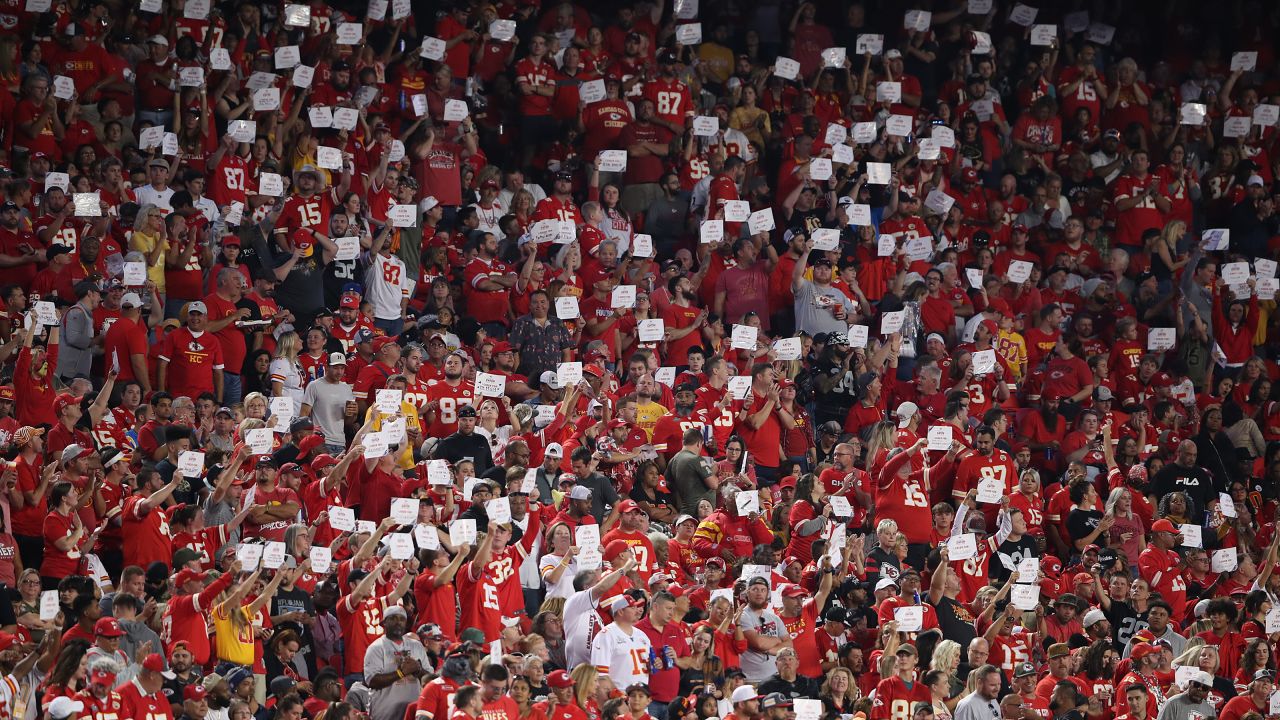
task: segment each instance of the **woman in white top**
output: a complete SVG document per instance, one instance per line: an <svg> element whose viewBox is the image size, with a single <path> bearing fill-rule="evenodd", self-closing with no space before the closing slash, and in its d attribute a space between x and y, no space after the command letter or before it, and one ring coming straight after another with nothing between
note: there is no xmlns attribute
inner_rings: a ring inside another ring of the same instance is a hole
<svg viewBox="0 0 1280 720"><path fill-rule="evenodd" d="M539 560L539 571L546 588L546 599L570 597L574 593L573 580L579 569L576 562L577 549L573 544L573 532L567 523L559 522L553 524L548 531L548 552Z"/></svg>
<svg viewBox="0 0 1280 720"><path fill-rule="evenodd" d="M293 401L295 418L300 411L304 389L303 374L298 358L302 345L301 340L296 332L287 332L280 336L274 357L270 365L269 371L273 397L290 397Z"/></svg>
<svg viewBox="0 0 1280 720"><path fill-rule="evenodd" d="M509 397L504 396L500 399L505 407L510 424L498 426L499 413L497 401L491 397L482 401L478 407L478 421L475 428L476 433L484 436L488 440L491 454L496 464L501 464L504 460L506 446L511 437L522 433L522 423L513 410Z"/></svg>

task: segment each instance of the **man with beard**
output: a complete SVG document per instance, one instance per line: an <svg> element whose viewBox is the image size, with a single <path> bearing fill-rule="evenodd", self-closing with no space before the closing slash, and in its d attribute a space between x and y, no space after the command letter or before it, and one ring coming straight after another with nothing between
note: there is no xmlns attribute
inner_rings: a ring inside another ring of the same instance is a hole
<svg viewBox="0 0 1280 720"><path fill-rule="evenodd" d="M422 679L428 672L429 661L425 648L417 639L405 636L407 617L405 609L397 605L389 607L383 613L382 626L385 634L370 645L366 651L364 661L364 679L373 693L369 712L371 720L399 720L404 717L405 708L417 699L423 687Z"/></svg>
<svg viewBox="0 0 1280 720"><path fill-rule="evenodd" d="M811 336L821 332L830 333L845 332L849 324L849 316L857 311L857 307L846 294L831 284L833 273L831 262L824 257L819 257L812 265L812 281L803 279L808 265L810 243L807 239L803 244L804 250L795 264L791 278L791 289L794 295L794 307L797 330ZM863 309L870 312L868 307Z"/></svg>
<svg viewBox="0 0 1280 720"><path fill-rule="evenodd" d="M364 327L373 333L373 326L360 312L360 296L353 292L346 292L341 297L338 303L338 321L332 328L332 337L341 342L344 352L349 353L353 351L356 333Z"/></svg>
<svg viewBox="0 0 1280 720"><path fill-rule="evenodd" d="M527 377L516 372L515 352L511 343L504 341L498 341L493 346L492 354L493 366L492 373L505 377L505 394L519 403L539 394L529 386ZM501 405L499 411L502 416Z"/></svg>
<svg viewBox="0 0 1280 720"><path fill-rule="evenodd" d="M215 291L203 299L208 311L208 331L217 337L222 347L225 365L223 376L224 391L223 404L232 405L239 402L242 397L240 371L244 364L247 348L244 332L236 325L239 321L251 319L252 311L248 308L239 306L244 292L244 278L238 269L225 268L217 274Z"/></svg>
<svg viewBox="0 0 1280 720"><path fill-rule="evenodd" d="M485 436L475 432L477 421L476 409L470 405L461 405L456 414L456 431L441 440L434 454L455 464L465 458L472 458L476 475L481 476L493 466L492 455L488 440Z"/></svg>
<svg viewBox="0 0 1280 720"><path fill-rule="evenodd" d="M748 650L741 655L742 669L749 683L763 682L777 673L776 656L782 649L792 647L792 642L784 622L769 606L770 586L767 578L756 576L749 581L747 591L748 607L742 613L738 622L747 640Z"/></svg>
<svg viewBox="0 0 1280 720"><path fill-rule="evenodd" d="M74 256L79 249L81 240L89 230L89 226L75 217L74 206L65 188L58 186L51 186L44 194L41 207L44 214L32 222L36 237L44 247L59 245L67 247Z"/></svg>
<svg viewBox="0 0 1280 720"><path fill-rule="evenodd" d="M551 302L546 291L538 288L530 293L528 314L516 319L513 324L509 339L514 350L520 353L521 367L531 377L540 377L543 372L556 370L558 363L570 361L573 356L574 342L561 319L549 317Z"/></svg>
<svg viewBox="0 0 1280 720"><path fill-rule="evenodd" d="M1217 716L1214 707L1207 702L1208 692L1214 687L1214 676L1204 670L1196 670L1187 681L1187 690L1183 693L1172 696L1162 706L1156 720L1171 720L1183 718L1211 718ZM1269 687L1270 679L1265 676L1263 681ZM1254 684L1260 682L1255 679Z"/></svg>
<svg viewBox="0 0 1280 720"><path fill-rule="evenodd" d="M475 402L474 383L463 379L464 364L462 355L456 352L448 355L444 362L444 380L428 383L427 394L428 401L424 407L424 421L427 426L427 434L432 437L446 437L458 429L460 411L464 408L472 408Z"/></svg>
<svg viewBox="0 0 1280 720"><path fill-rule="evenodd" d="M346 424L355 420L358 409L351 385L344 382L347 359L342 353L331 353L328 358L324 374L321 379L308 384L303 396L300 417L313 419L323 436L327 452L337 454L346 449Z"/></svg>
<svg viewBox="0 0 1280 720"><path fill-rule="evenodd" d="M37 263L44 263L46 259L42 244L31 231L22 227L21 209L14 201L9 200L0 205L0 259L3 259L3 265L0 269L0 282L12 283L21 287L29 287L38 270Z"/></svg>
<svg viewBox="0 0 1280 720"><path fill-rule="evenodd" d="M208 330L207 307L201 300L188 303L186 325L166 336L160 351L157 373L157 387L161 390L172 390L175 394L196 397L205 392L212 392L215 398L221 398L224 390L224 357L221 344Z"/></svg>
<svg viewBox="0 0 1280 720"><path fill-rule="evenodd" d="M107 657L99 657L88 662L88 686L75 695L74 699L84 704L84 713L81 717L97 719L113 717L119 717L123 711L123 700L120 694L114 690L117 678L121 671L120 664Z"/></svg>
<svg viewBox="0 0 1280 720"><path fill-rule="evenodd" d="M393 338L383 336L372 339L373 362L361 368L353 386L353 393L358 405L358 414L363 417L375 402L377 390L385 388L391 377L397 373L397 367L401 356L402 348Z"/></svg>
<svg viewBox="0 0 1280 720"><path fill-rule="evenodd" d="M813 381L818 393L815 399L816 408L815 421L819 424L834 421L843 425L858 395L858 385L851 365L855 357L849 346L847 335L841 331L829 335L822 353L815 364Z"/></svg>
<svg viewBox="0 0 1280 720"><path fill-rule="evenodd" d="M470 317L482 324L487 332L494 337L505 337L508 333L511 289L515 286L519 278L512 268L498 258L498 240L492 233L484 233L476 245L476 256L465 268L464 275L463 294Z"/></svg>

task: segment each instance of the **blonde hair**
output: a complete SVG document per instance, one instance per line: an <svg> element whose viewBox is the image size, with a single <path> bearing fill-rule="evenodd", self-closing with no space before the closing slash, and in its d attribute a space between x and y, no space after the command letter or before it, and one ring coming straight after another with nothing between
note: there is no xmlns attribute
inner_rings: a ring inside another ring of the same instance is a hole
<svg viewBox="0 0 1280 720"><path fill-rule="evenodd" d="M290 331L280 335L277 341L277 345L275 358L287 360L292 363L296 362L299 354L302 349L302 342L300 337L296 332Z"/></svg>
<svg viewBox="0 0 1280 720"><path fill-rule="evenodd" d="M952 640L942 640L935 648L930 661L930 669L951 673L955 667L959 659L961 651L961 646L956 642Z"/></svg>
<svg viewBox="0 0 1280 720"><path fill-rule="evenodd" d="M837 675L845 675L850 685L846 691L846 696L851 696L857 693L857 685L854 677L852 673L849 669L842 666L838 666L832 668L827 674L820 688L819 693L820 696L830 695L831 691L831 680Z"/></svg>
<svg viewBox="0 0 1280 720"><path fill-rule="evenodd" d="M581 663L569 673L574 682L574 699L579 708L585 709L588 702L598 683L600 675L596 668L588 663Z"/></svg>

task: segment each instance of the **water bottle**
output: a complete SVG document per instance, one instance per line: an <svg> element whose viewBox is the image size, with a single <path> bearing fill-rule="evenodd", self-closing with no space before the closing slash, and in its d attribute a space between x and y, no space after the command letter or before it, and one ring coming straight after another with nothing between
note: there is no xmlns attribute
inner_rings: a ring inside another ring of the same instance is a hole
<svg viewBox="0 0 1280 720"><path fill-rule="evenodd" d="M672 657L672 648L668 645L664 645L662 648L663 670L669 670L675 667Z"/></svg>

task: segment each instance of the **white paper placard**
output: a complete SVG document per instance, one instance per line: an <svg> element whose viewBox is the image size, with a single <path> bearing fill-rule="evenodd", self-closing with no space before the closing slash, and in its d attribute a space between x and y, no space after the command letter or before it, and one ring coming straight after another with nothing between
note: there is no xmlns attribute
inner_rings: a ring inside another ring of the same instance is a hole
<svg viewBox="0 0 1280 720"><path fill-rule="evenodd" d="M638 233L632 237L632 245L631 250L633 257L642 258L649 258L654 256L654 252L652 236L647 234Z"/></svg>
<svg viewBox="0 0 1280 720"><path fill-rule="evenodd" d="M49 11L52 5L51 0L26 0L25 7L25 12L37 14Z"/></svg>
<svg viewBox="0 0 1280 720"><path fill-rule="evenodd" d="M293 45L276 47L274 51L274 65L276 70L292 69L300 63L300 50L299 46Z"/></svg>
<svg viewBox="0 0 1280 720"><path fill-rule="evenodd" d="M748 219L748 226L749 230L753 235L761 233L769 232L775 229L774 217L772 208L766 208L753 212Z"/></svg>
<svg viewBox="0 0 1280 720"><path fill-rule="evenodd" d="M955 203L955 198L935 188L930 191L925 200L925 207L939 215L946 216Z"/></svg>
<svg viewBox="0 0 1280 720"><path fill-rule="evenodd" d="M312 127L321 129L332 127L333 121L333 115L332 108L321 105L308 108L308 119Z"/></svg>
<svg viewBox="0 0 1280 720"><path fill-rule="evenodd" d="M1039 559L1034 557L1024 557L1017 565L1016 571L1018 576L1016 582L1023 583L1033 583L1037 582L1040 568L1039 563Z"/></svg>
<svg viewBox="0 0 1280 720"><path fill-rule="evenodd" d="M700 242L705 244L719 242L724 239L724 224L723 220L715 219L701 222L700 227Z"/></svg>
<svg viewBox="0 0 1280 720"><path fill-rule="evenodd" d="M499 497L486 502L485 505L486 513L490 522L501 524L511 523L512 519L510 501L510 497Z"/></svg>
<svg viewBox="0 0 1280 720"><path fill-rule="evenodd" d="M800 338L781 338L774 341L772 348L778 360L788 361L800 359L802 347L802 343Z"/></svg>
<svg viewBox="0 0 1280 720"><path fill-rule="evenodd" d="M447 460L443 459L434 459L429 461L427 467L428 481L430 485L449 485L453 483L453 477Z"/></svg>
<svg viewBox="0 0 1280 720"><path fill-rule="evenodd" d="M284 17L284 24L288 27L306 27L310 25L311 17L311 9L309 5L299 4L289 4L285 6Z"/></svg>
<svg viewBox="0 0 1280 720"><path fill-rule="evenodd" d="M965 534L952 535L946 542L949 554L949 561L960 561L969 559L976 556L977 552L977 539L975 533L963 533Z"/></svg>
<svg viewBox="0 0 1280 720"><path fill-rule="evenodd" d="M881 314L881 333L887 335L895 333L900 331L905 320L905 311L894 311Z"/></svg>
<svg viewBox="0 0 1280 720"><path fill-rule="evenodd" d="M138 287L144 285L146 281L146 265L142 262L125 262L123 269L123 281L126 286L131 287Z"/></svg>
<svg viewBox="0 0 1280 720"><path fill-rule="evenodd" d="M928 440L927 449L931 451L945 451L949 449L953 441L953 428L949 425L938 425L929 427L927 436Z"/></svg>
<svg viewBox="0 0 1280 720"><path fill-rule="evenodd" d="M1264 630L1268 635L1280 631L1280 606L1276 606L1265 615L1265 626ZM1280 696L1280 692L1272 695L1272 714L1276 714L1275 705L1277 701L1277 696Z"/></svg>
<svg viewBox="0 0 1280 720"><path fill-rule="evenodd" d="M1237 567L1237 562L1236 549L1233 547L1214 550L1211 554L1211 572L1227 572L1234 571Z"/></svg>
<svg viewBox="0 0 1280 720"><path fill-rule="evenodd" d="M735 501L737 508L739 517L745 517L752 513L758 513L760 508L758 493L751 491L739 491L735 497Z"/></svg>
<svg viewBox="0 0 1280 720"><path fill-rule="evenodd" d="M204 74L204 68L197 66L182 67L179 72L179 85L182 87L199 87L204 84L205 79Z"/></svg>
<svg viewBox="0 0 1280 720"><path fill-rule="evenodd" d="M978 268L965 268L965 275L970 287L977 289L982 287L984 276L982 270Z"/></svg>
<svg viewBox="0 0 1280 720"><path fill-rule="evenodd" d="M281 175L274 173L262 172L259 177L259 181L258 194L263 196L276 197L283 195L283 179Z"/></svg>
<svg viewBox="0 0 1280 720"><path fill-rule="evenodd" d="M1220 266L1220 274L1224 282L1229 285L1242 285L1246 284L1249 278L1249 266L1247 262L1239 261L1238 262L1226 263Z"/></svg>
<svg viewBox="0 0 1280 720"><path fill-rule="evenodd" d="M571 320L580 317L578 298L571 296L562 296L555 299L556 315L559 320Z"/></svg>
<svg viewBox="0 0 1280 720"><path fill-rule="evenodd" d="M359 239L355 237L342 237L333 240L337 248L334 259L338 261L347 261L356 259L359 255L361 249L359 243Z"/></svg>
<svg viewBox="0 0 1280 720"><path fill-rule="evenodd" d="M978 502L988 504L999 504L1004 494L1006 489L1003 482L994 477L986 477L979 481L977 488L977 494L976 498Z"/></svg>
<svg viewBox="0 0 1280 720"><path fill-rule="evenodd" d="M490 23L489 29L489 33L492 38L499 41L506 42L513 39L517 28L517 24L514 20L504 19L499 19Z"/></svg>
<svg viewBox="0 0 1280 720"><path fill-rule="evenodd" d="M1053 24L1036 24L1032 26L1030 34L1030 44L1034 46L1052 46L1057 39L1057 26Z"/></svg>
<svg viewBox="0 0 1280 720"><path fill-rule="evenodd" d="M447 49L447 42L437 37L428 36L423 38L420 48L420 55L426 59L438 61L442 60Z"/></svg>
<svg viewBox="0 0 1280 720"><path fill-rule="evenodd" d="M973 46L970 51L971 55L990 55L993 48L992 41L989 33L982 31L975 30L971 32L973 36Z"/></svg>
<svg viewBox="0 0 1280 720"><path fill-rule="evenodd" d="M393 498L391 502L390 513L391 518L397 525L412 525L417 522L419 507L419 501L413 498Z"/></svg>
<svg viewBox="0 0 1280 720"><path fill-rule="evenodd" d="M359 23L339 23L336 28L336 40L338 45L355 45L359 43L363 33L363 24Z"/></svg>
<svg viewBox="0 0 1280 720"><path fill-rule="evenodd" d="M1181 538L1181 545L1185 547L1203 548L1202 528L1200 526L1186 523L1179 527Z"/></svg>
<svg viewBox="0 0 1280 720"><path fill-rule="evenodd" d="M876 185L887 185L891 182L892 176L892 167L889 163L873 162L866 163L867 173L867 184Z"/></svg>
<svg viewBox="0 0 1280 720"><path fill-rule="evenodd" d="M576 557L577 565L580 570L594 570L602 567L603 563L602 550L597 544L593 546L579 546L579 550Z"/></svg>
<svg viewBox="0 0 1280 720"><path fill-rule="evenodd" d="M991 349L976 352L971 356L972 368L975 376L980 376L989 374L995 371L996 358L995 351Z"/></svg>
<svg viewBox="0 0 1280 720"><path fill-rule="evenodd" d="M915 261L920 261L929 259L934 250L932 237L921 237L908 240L904 247L905 253L910 260Z"/></svg>
<svg viewBox="0 0 1280 720"><path fill-rule="evenodd" d="M246 445L253 454L258 455L266 454L271 451L273 443L273 434L271 428L257 428L246 431L244 438Z"/></svg>
<svg viewBox="0 0 1280 720"><path fill-rule="evenodd" d="M178 141L176 133L165 132L162 138L161 149L162 154L168 156L174 156L178 153L179 147Z"/></svg>
<svg viewBox="0 0 1280 720"><path fill-rule="evenodd" d="M468 544L475 545L477 538L476 520L470 518L451 521L449 525L450 542L455 546L463 544Z"/></svg>
<svg viewBox="0 0 1280 720"><path fill-rule="evenodd" d="M728 379L726 387L732 399L740 401L745 399L751 387L751 376L734 376Z"/></svg>
<svg viewBox="0 0 1280 720"><path fill-rule="evenodd" d="M73 199L74 213L76 217L98 217L102 216L101 200L98 192L91 192L89 193L73 193Z"/></svg>
<svg viewBox="0 0 1280 720"><path fill-rule="evenodd" d="M589 525L581 525L574 529L575 544L580 549L591 546L596 546L600 545L600 540L599 525L593 524Z"/></svg>
<svg viewBox="0 0 1280 720"><path fill-rule="evenodd" d="M388 548L388 554L392 559L407 560L413 558L414 546L414 541L412 532L406 532L402 533L390 533L383 539Z"/></svg>
<svg viewBox="0 0 1280 720"><path fill-rule="evenodd" d="M59 320L56 309L53 303L49 301L38 301L34 303L33 308L35 312L37 322L46 326L59 325Z"/></svg>
<svg viewBox="0 0 1280 720"><path fill-rule="evenodd" d="M565 362L558 363L556 373L556 383L561 387L565 387L579 383L582 379L582 371L583 363L579 361Z"/></svg>
<svg viewBox="0 0 1280 720"><path fill-rule="evenodd" d="M199 478L204 474L205 464L205 453L194 451L185 451L180 454L178 461L177 470L186 478Z"/></svg>
<svg viewBox="0 0 1280 720"><path fill-rule="evenodd" d="M280 92L278 88L274 87L267 87L253 92L253 107L255 112L272 111L279 109L280 105Z"/></svg>
<svg viewBox="0 0 1280 720"><path fill-rule="evenodd" d="M1238 516L1237 510L1231 496L1227 493L1219 493L1219 510L1224 517L1234 518Z"/></svg>
<svg viewBox="0 0 1280 720"><path fill-rule="evenodd" d="M261 544L242 543L237 546L237 559L241 563L242 571L251 572L258 569L265 549Z"/></svg>
<svg viewBox="0 0 1280 720"><path fill-rule="evenodd" d="M364 459L374 459L383 457L387 455L390 449L390 444L387 437L384 433L380 432L369 432L364 436L363 443L365 447Z"/></svg>
<svg viewBox="0 0 1280 720"><path fill-rule="evenodd" d="M877 253L878 257L887 257L893 255L897 249L897 240L893 235L883 234L878 237L877 244Z"/></svg>
<svg viewBox="0 0 1280 720"><path fill-rule="evenodd" d="M688 46L697 45L702 42L702 28L701 23L685 23L676 26L676 40L678 44Z"/></svg>
<svg viewBox="0 0 1280 720"><path fill-rule="evenodd" d="M937 141L931 138L920 138L917 143L919 159L923 161L936 161L940 159L941 155L941 149Z"/></svg>
<svg viewBox="0 0 1280 720"><path fill-rule="evenodd" d="M425 94L414 94L410 99L416 117L421 117L426 115L429 109L427 99Z"/></svg>
<svg viewBox="0 0 1280 720"><path fill-rule="evenodd" d="M45 178L44 189L46 193L53 188L60 188L65 192L70 192L70 179L68 173L56 172L51 172L46 174Z"/></svg>
<svg viewBox="0 0 1280 720"><path fill-rule="evenodd" d="M1176 340L1176 328L1150 328L1148 331L1148 351L1159 352L1169 350L1174 347Z"/></svg>
<svg viewBox="0 0 1280 720"><path fill-rule="evenodd" d="M859 122L854 124L851 135L853 143L858 144L866 144L874 142L878 136L878 130L875 122Z"/></svg>
<svg viewBox="0 0 1280 720"><path fill-rule="evenodd" d="M822 251L832 251L837 249L839 242L840 232L833 228L816 228L811 233L812 249Z"/></svg>
<svg viewBox="0 0 1280 720"><path fill-rule="evenodd" d="M1030 262L1018 260L1013 260L1010 263L1007 273L1007 278L1011 283L1020 284L1027 281L1030 277L1033 266Z"/></svg>
<svg viewBox="0 0 1280 720"><path fill-rule="evenodd" d="M1077 33L1087 30L1089 26L1089 15L1088 11L1078 11L1069 13L1063 16L1063 26L1068 32Z"/></svg>
<svg viewBox="0 0 1280 720"><path fill-rule="evenodd" d="M1206 251L1224 251L1228 249L1230 241L1230 230L1226 228L1211 228L1204 231L1202 235L1202 243Z"/></svg>
<svg viewBox="0 0 1280 720"><path fill-rule="evenodd" d="M837 144L832 146L832 162L847 165L853 164L855 160L853 148L846 144Z"/></svg>
<svg viewBox="0 0 1280 720"><path fill-rule="evenodd" d="M329 547L317 545L313 546L309 549L309 556L312 572L318 575L327 575L332 567L332 555Z"/></svg>
<svg viewBox="0 0 1280 720"><path fill-rule="evenodd" d="M787 80L795 80L798 76L800 68L799 62L793 59L785 57L778 57L775 61L773 74Z"/></svg>
<svg viewBox="0 0 1280 720"><path fill-rule="evenodd" d="M255 91L274 85L278 78L275 74L262 71L254 71L244 85L249 89Z"/></svg>
<svg viewBox="0 0 1280 720"><path fill-rule="evenodd" d="M1277 270L1277 262L1266 258L1259 258L1254 261L1254 269L1256 277L1259 282L1265 279L1275 278Z"/></svg>
<svg viewBox="0 0 1280 720"><path fill-rule="evenodd" d="M330 506L328 509L328 520L331 527L335 530L342 532L354 532L356 528L356 522L354 510L350 508L339 506Z"/></svg>
<svg viewBox="0 0 1280 720"><path fill-rule="evenodd" d="M400 412L403 400L403 391L396 389L387 389L385 388L376 390L375 403L376 407L380 413L388 415L394 415Z"/></svg>
<svg viewBox="0 0 1280 720"><path fill-rule="evenodd" d="M485 397L500 397L505 394L506 376L491 373L477 372L474 383L474 387L476 394Z"/></svg>
<svg viewBox="0 0 1280 720"><path fill-rule="evenodd" d="M674 388L675 372L677 368L670 366L665 366L657 369L654 374L655 380L666 385L670 388Z"/></svg>
<svg viewBox="0 0 1280 720"><path fill-rule="evenodd" d="M724 220L730 222L743 222L747 221L750 215L751 211L749 202L744 200L729 200L724 203L723 209L724 213Z"/></svg>
<svg viewBox="0 0 1280 720"><path fill-rule="evenodd" d="M796 720L819 720L822 714L823 708L822 701L818 699L806 698L797 698L793 700Z"/></svg>
<svg viewBox="0 0 1280 720"><path fill-rule="evenodd" d="M55 620L60 610L59 603L59 592L55 590L42 591L40 597L39 612L40 620L45 621Z"/></svg>
<svg viewBox="0 0 1280 720"><path fill-rule="evenodd" d="M597 167L602 172L622 172L626 171L628 159L626 151L622 150L606 150L601 152L597 160Z"/></svg>
<svg viewBox="0 0 1280 720"><path fill-rule="evenodd" d="M902 606L894 608L894 619L897 624L897 631L902 632L918 632L922 629L923 617L923 607L918 605Z"/></svg>
<svg viewBox="0 0 1280 720"><path fill-rule="evenodd" d="M1231 116L1223 119L1223 136L1229 138L1240 138L1247 137L1252 128L1252 124L1250 118L1242 116Z"/></svg>
<svg viewBox="0 0 1280 720"><path fill-rule="evenodd" d="M832 174L832 161L828 158L817 157L811 159L809 166L810 178L816 181L821 182L831 179Z"/></svg>
<svg viewBox="0 0 1280 720"><path fill-rule="evenodd" d="M1030 27L1034 23L1038 13L1038 9L1018 2L1011 11L1009 18L1010 22L1026 27Z"/></svg>
<svg viewBox="0 0 1280 720"><path fill-rule="evenodd" d="M597 79L582 83L579 87L579 99L584 104L590 104L604 100L606 96L606 91L603 79Z"/></svg>
<svg viewBox="0 0 1280 720"><path fill-rule="evenodd" d="M828 495L827 498L831 506L833 516L839 518L853 518L853 510L850 502L845 496L833 495Z"/></svg>
<svg viewBox="0 0 1280 720"><path fill-rule="evenodd" d="M342 152L339 148L324 146L317 146L316 152L317 163L321 169L334 170L339 170L343 167Z"/></svg>
<svg viewBox="0 0 1280 720"><path fill-rule="evenodd" d="M1207 113L1207 108L1205 104L1201 103L1185 103L1180 107L1179 118L1179 123L1185 125L1199 126L1204 124Z"/></svg>
<svg viewBox="0 0 1280 720"><path fill-rule="evenodd" d="M283 542L275 541L271 541L266 543L262 552L261 563L264 569L278 569L284 564L286 555L286 548Z"/></svg>
<svg viewBox="0 0 1280 720"><path fill-rule="evenodd" d="M655 342L661 342L665 336L665 324L662 318L640 320L637 326L638 341L646 343Z"/></svg>
<svg viewBox="0 0 1280 720"><path fill-rule="evenodd" d="M698 116L693 119L692 128L695 136L708 137L716 135L719 131L719 121L718 117L712 116Z"/></svg>
<svg viewBox="0 0 1280 720"><path fill-rule="evenodd" d="M904 20L904 28L908 30L914 30L920 32L928 31L931 27L932 15L930 11L916 10L910 10L905 13Z"/></svg>
<svg viewBox="0 0 1280 720"><path fill-rule="evenodd" d="M754 350L757 346L759 328L747 325L738 325L736 324L732 326L731 337L731 349L737 349Z"/></svg>
<svg viewBox="0 0 1280 720"><path fill-rule="evenodd" d="M333 112L333 127L337 129L350 131L355 129L357 123L359 118L359 111L353 108L335 108Z"/></svg>
<svg viewBox="0 0 1280 720"><path fill-rule="evenodd" d="M162 0L140 0L139 7L141 11L149 13L160 13L163 9Z"/></svg>
<svg viewBox="0 0 1280 720"><path fill-rule="evenodd" d="M459 99L447 99L445 105L443 119L447 122L460 122L466 119L469 114L469 110L466 102Z"/></svg>
<svg viewBox="0 0 1280 720"><path fill-rule="evenodd" d="M54 77L53 84L53 93L54 97L60 100L69 100L75 93L75 86L72 78L65 76L59 75Z"/></svg>
<svg viewBox="0 0 1280 720"><path fill-rule="evenodd" d="M825 49L821 52L821 57L826 68L842 68L845 64L847 55L845 47L833 47Z"/></svg>
<svg viewBox="0 0 1280 720"><path fill-rule="evenodd" d="M948 127L939 125L933 125L931 133L931 139L935 140L941 148L951 148L955 147L955 143L954 130Z"/></svg>
<svg viewBox="0 0 1280 720"><path fill-rule="evenodd" d="M417 205L411 204L404 204L402 205L394 205L389 208L386 213L387 218L391 223L393 227L415 227L417 223Z"/></svg>
<svg viewBox="0 0 1280 720"><path fill-rule="evenodd" d="M848 329L848 338L850 347L855 348L865 348L868 342L870 327L863 325L850 325Z"/></svg>
<svg viewBox="0 0 1280 720"><path fill-rule="evenodd" d="M1256 69L1257 59L1257 51L1242 51L1233 53L1230 65L1230 69L1233 71L1239 70L1248 72Z"/></svg>
<svg viewBox="0 0 1280 720"><path fill-rule="evenodd" d="M1016 584L1011 588L1010 595L1010 602L1015 608L1025 611L1034 611L1039 604L1039 599L1041 588L1038 584Z"/></svg>
<svg viewBox="0 0 1280 720"><path fill-rule="evenodd" d="M414 526L413 535L414 539L419 549L428 550L435 550L440 548L439 536L436 527L433 525L419 524Z"/></svg>
<svg viewBox="0 0 1280 720"><path fill-rule="evenodd" d="M243 143L250 143L254 141L256 137L256 122L252 120L237 120L230 123L227 132L235 141Z"/></svg>
<svg viewBox="0 0 1280 720"><path fill-rule="evenodd" d="M876 101L881 102L896 103L901 101L901 82L897 81L884 81L876 84ZM861 140L858 142L866 142Z"/></svg>
<svg viewBox="0 0 1280 720"><path fill-rule="evenodd" d="M881 34L859 34L856 39L855 50L856 55L863 56L869 53L873 56L878 56L882 54L884 43L884 36Z"/></svg>
<svg viewBox="0 0 1280 720"><path fill-rule="evenodd" d="M633 285L619 285L614 287L611 293L611 308L616 309L620 308L627 309L634 308L636 303L636 298L637 286Z"/></svg>
<svg viewBox="0 0 1280 720"><path fill-rule="evenodd" d="M824 135L824 142L828 145L836 145L844 142L848 135L848 128L838 123L828 123Z"/></svg>
<svg viewBox="0 0 1280 720"><path fill-rule="evenodd" d="M372 520L356 520L356 533L361 534L369 534L371 535L377 531L377 526Z"/></svg>
<svg viewBox="0 0 1280 720"><path fill-rule="evenodd" d="M1252 117L1253 123L1266 127L1275 126L1280 120L1280 106L1269 104L1260 104L1254 108Z"/></svg>

